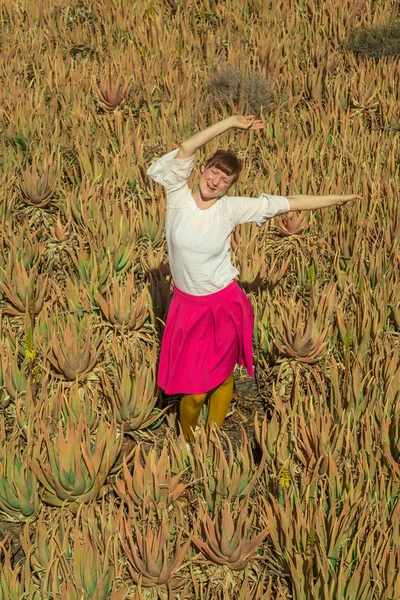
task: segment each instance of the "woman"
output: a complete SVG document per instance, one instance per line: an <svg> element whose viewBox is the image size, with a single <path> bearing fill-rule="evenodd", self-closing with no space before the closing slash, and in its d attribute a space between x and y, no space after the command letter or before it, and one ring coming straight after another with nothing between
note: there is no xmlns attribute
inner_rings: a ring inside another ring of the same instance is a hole
<svg viewBox="0 0 400 600"><path fill-rule="evenodd" d="M233 372L236 364L245 366L249 375L253 377L252 350L253 315L250 302L235 280L239 273L230 263L230 236L236 225L253 221L260 225L277 215L296 210L309 210L344 204L353 199L362 197L358 195L322 196L294 195L285 197L263 194L258 198L235 197L225 195L238 177L242 167L241 161L231 152L218 151L202 166L198 188L192 193L187 182L194 166L194 155L197 150L228 129L261 130L265 125L253 115L229 117L197 133L182 143L180 147L162 157L149 168L146 174L166 188L167 211L166 216L166 235L170 267L175 286L162 341L158 377L158 384L167 394L183 393L180 405L180 424L187 443L194 442L194 432L202 406L210 393L207 425L213 421L221 426L231 403L233 392Z"/></svg>

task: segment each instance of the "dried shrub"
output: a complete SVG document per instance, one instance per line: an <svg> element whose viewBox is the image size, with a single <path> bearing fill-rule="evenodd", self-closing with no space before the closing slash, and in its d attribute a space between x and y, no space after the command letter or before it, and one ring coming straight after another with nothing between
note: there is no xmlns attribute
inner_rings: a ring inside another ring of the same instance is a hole
<svg viewBox="0 0 400 600"><path fill-rule="evenodd" d="M395 57L400 55L400 21L394 21L394 22L376 27L366 28L367 27L353 29L346 41L346 48L357 54L365 55L369 58L379 59L383 57Z"/></svg>
<svg viewBox="0 0 400 600"><path fill-rule="evenodd" d="M259 114L262 107L264 111L269 109L273 99L270 83L260 73L254 72L244 75L242 75L239 69L228 63L224 68L214 74L211 79L209 85L209 91L213 97L213 103L218 106L222 105L227 108L230 108L232 103L238 105L242 96L251 113Z"/></svg>

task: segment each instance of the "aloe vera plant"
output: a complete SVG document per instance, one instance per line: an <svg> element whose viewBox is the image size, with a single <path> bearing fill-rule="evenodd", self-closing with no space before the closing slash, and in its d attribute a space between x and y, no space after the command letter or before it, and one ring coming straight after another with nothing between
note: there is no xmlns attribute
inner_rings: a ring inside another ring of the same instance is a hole
<svg viewBox="0 0 400 600"><path fill-rule="evenodd" d="M113 112L118 109L121 109L127 103L131 85L130 79L125 83L119 76L115 81L110 76L104 79L100 82L99 86L95 85L94 88L98 96L100 106L107 112Z"/></svg>
<svg viewBox="0 0 400 600"><path fill-rule="evenodd" d="M278 228L280 232L283 236L298 235L302 233L307 227L307 223L304 222L308 213L304 211L300 211L297 213L292 213L278 217L275 221Z"/></svg>
<svg viewBox="0 0 400 600"><path fill-rule="evenodd" d="M82 242L79 240L79 247L73 250L67 247L66 250L70 257L76 274L82 280L91 285L94 289L101 288L106 282L110 272L111 268L109 256L105 255L100 259L97 258L93 244L90 244L89 251L84 248Z"/></svg>
<svg viewBox="0 0 400 600"><path fill-rule="evenodd" d="M11 550L6 546L6 542L4 539L0 544L0 600L19 600L22 598L29 600L40 600L40 593L35 583L30 569L29 564L25 563L23 567L12 565L12 555Z"/></svg>
<svg viewBox="0 0 400 600"><path fill-rule="evenodd" d="M135 521L132 516L126 517L121 511L119 525L121 548L127 561L127 567L132 580L137 584L141 584L144 588L157 586L175 589L183 585L183 579L176 574L186 555L191 539L190 535L182 544L182 530L178 531L173 542L171 542L171 530L166 513L162 512L161 516L157 514L150 503L143 507L144 512L141 527Z"/></svg>
<svg viewBox="0 0 400 600"><path fill-rule="evenodd" d="M64 226L61 219L61 212L59 211L57 215L57 218L54 224L50 229L53 236L57 241L61 243L66 242L70 239L71 235L71 222L69 219Z"/></svg>
<svg viewBox="0 0 400 600"><path fill-rule="evenodd" d="M45 357L53 368L57 377L69 381L74 381L77 379L84 379L97 363L102 349L101 340L99 336L94 334L94 328L91 319L86 314L81 321L76 315L67 314L61 318L57 314L52 320L50 330L52 333L52 338L49 345L45 350Z"/></svg>
<svg viewBox="0 0 400 600"><path fill-rule="evenodd" d="M156 422L161 416L158 411L154 411L158 400L156 389L155 368L155 362L156 352L155 348L141 357L126 346L122 351L114 342L111 355L114 359L114 364L100 371L100 378L105 396L115 416L117 423L123 425L125 431L147 428Z"/></svg>
<svg viewBox="0 0 400 600"><path fill-rule="evenodd" d="M117 327L124 327L130 330L135 330L140 329L148 317L149 309L149 293L145 287L140 293L135 292L137 286L135 283L135 272L132 270L130 275L124 279L113 277L110 286L109 301L105 300L101 294L98 294L98 301L103 314L107 320Z"/></svg>
<svg viewBox="0 0 400 600"><path fill-rule="evenodd" d="M32 307L33 312L36 316L42 309L48 290L47 286L48 278L48 274L38 274L37 270L34 266L28 273L23 264L15 262L12 267L9 274L5 269L2 269L2 281L0 281L0 288L11 305L4 309L5 314L12 316L20 316L25 314Z"/></svg>
<svg viewBox="0 0 400 600"><path fill-rule="evenodd" d="M248 515L248 507L249 497L247 496L244 501L233 506L226 502L216 508L213 518L204 509L200 514L201 529L206 541L197 536L193 536L193 542L206 557L214 563L227 566L233 570L240 570L244 569L251 557L268 533L267 527L250 539L247 538L248 529L253 517Z"/></svg>
<svg viewBox="0 0 400 600"><path fill-rule="evenodd" d="M20 447L20 438L15 432L12 438L3 443L0 452L0 510L13 520L23 520L34 517L38 514L40 507L40 503L38 489L38 480L31 470L29 465L35 450L33 444L31 444L23 450Z"/></svg>
<svg viewBox="0 0 400 600"><path fill-rule="evenodd" d="M322 321L327 320L332 314L336 298L334 286L329 285L316 307L312 308L308 317L304 317L301 311L292 300L289 313L279 308L281 319L281 326L276 322L276 328L279 332L280 339L274 339L274 343L282 355L295 359L302 363L313 364L319 361L322 353L328 344L332 326Z"/></svg>
<svg viewBox="0 0 400 600"><path fill-rule="evenodd" d="M242 430L242 437L241 444L235 452L228 436L222 433L217 433L215 426L211 425L208 432L202 431L194 450L195 477L198 482L198 488L207 503L208 510L212 513L216 507L225 501L229 502L235 499L247 496L255 486L264 468L264 456L257 467L255 464L250 443L244 430ZM227 457L225 454L224 445L227 449Z"/></svg>
<svg viewBox="0 0 400 600"><path fill-rule="evenodd" d="M42 506L36 521L27 521L21 534L20 539L23 550L32 569L37 573L45 573L51 566L58 552L62 554L65 558L71 558L71 548L69 539L71 528L71 512L63 510L53 517L50 523Z"/></svg>
<svg viewBox="0 0 400 600"><path fill-rule="evenodd" d="M8 266L6 270L10 273L17 264L22 264L28 273L31 268L39 262L45 246L44 246L43 242L39 242L35 233L31 233L27 224L22 226L17 235L6 235L4 232L4 241L9 250L8 262Z"/></svg>
<svg viewBox="0 0 400 600"><path fill-rule="evenodd" d="M43 171L40 170L35 162L33 162L31 168L26 170L22 175L22 180L20 186L21 195L25 203L36 208L45 208L49 203L56 189L54 178L50 177L50 166L45 167Z"/></svg>
<svg viewBox="0 0 400 600"><path fill-rule="evenodd" d="M17 346L13 353L10 347L10 343L8 341L4 346L3 351L0 350L1 354L1 361L5 386L5 390L10 398L15 401L17 398L25 395L27 389L28 381L25 364L19 366L18 353L19 348Z"/></svg>
<svg viewBox="0 0 400 600"><path fill-rule="evenodd" d="M144 499L149 496L155 503L158 506L167 508L171 504L175 502L187 489L188 485L182 482L180 472L173 474L171 471L171 464L166 446L163 447L160 453L152 448L147 454L141 446L137 446L134 452L133 459L133 468L131 473L124 458L123 464L122 479L118 479L115 483L115 491L125 502L129 506L132 502L138 507L142 506Z"/></svg>
<svg viewBox="0 0 400 600"><path fill-rule="evenodd" d="M60 423L56 435L51 439L45 423L41 420L41 440L43 447L40 458L34 456L30 466L44 488L42 494L43 501L53 506L61 506L66 502L75 507L98 497L104 490L104 485L112 467L120 453L122 442L122 436L118 434L117 426L109 423L103 418L100 420L94 439L91 435L82 415L78 422L67 423L65 435Z"/></svg>
<svg viewBox="0 0 400 600"><path fill-rule="evenodd" d="M70 527L70 552L67 560L63 560L65 555L59 551L60 565L60 574L63 580L60 586L60 597L84 597L93 600L107 600L111 598L119 600L125 596L126 590L123 585L117 592L118 584L115 577L119 574L119 568L116 562L115 549L116 530L112 531L110 527L105 524L105 516L98 507L81 505L78 510L76 517ZM53 567L49 565L48 570Z"/></svg>

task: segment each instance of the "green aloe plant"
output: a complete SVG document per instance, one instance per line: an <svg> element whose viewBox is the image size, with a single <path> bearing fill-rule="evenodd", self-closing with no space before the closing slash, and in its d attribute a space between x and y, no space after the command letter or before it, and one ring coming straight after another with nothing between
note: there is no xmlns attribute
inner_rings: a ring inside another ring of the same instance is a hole
<svg viewBox="0 0 400 600"><path fill-rule="evenodd" d="M17 520L22 521L34 517L38 514L40 508L39 489L38 479L30 468L30 464L35 454L35 446L31 443L22 450L20 436L15 433L10 439L2 443L0 451L0 510L13 520Z"/></svg>
<svg viewBox="0 0 400 600"><path fill-rule="evenodd" d="M24 566L12 566L12 554L10 548L7 547L6 540L0 541L0 600L20 600L23 598L27 600L40 600L41 596L39 591L34 581L30 568L29 562L25 562Z"/></svg>
<svg viewBox="0 0 400 600"><path fill-rule="evenodd" d="M94 505L88 506L81 504L74 519L69 528L69 551L67 555L60 547L56 552L57 560L49 564L46 571L46 579L59 582L60 597L93 600L121 600L126 594L126 588L117 584L116 577L120 570L117 562L116 535L116 527L111 528L104 517L102 509Z"/></svg>
<svg viewBox="0 0 400 600"><path fill-rule="evenodd" d="M122 437L119 433L116 426L107 422L104 417L100 419L95 436L91 435L83 414L77 423L73 421L67 423L65 435L60 422L56 436L50 437L46 423L41 420L41 442L43 447L40 457L34 456L31 466L34 473L44 487L42 494L43 501L53 506L61 506L66 502L74 507L99 497L104 491L104 486L111 469L119 454L122 446Z"/></svg>

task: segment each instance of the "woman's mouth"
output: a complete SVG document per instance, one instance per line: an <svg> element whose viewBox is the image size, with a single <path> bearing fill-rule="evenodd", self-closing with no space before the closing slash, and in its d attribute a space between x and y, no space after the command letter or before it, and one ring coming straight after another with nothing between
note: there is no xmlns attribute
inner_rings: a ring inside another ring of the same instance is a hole
<svg viewBox="0 0 400 600"><path fill-rule="evenodd" d="M213 187L207 182L207 186L210 190L215 191L216 189L217 188Z"/></svg>

